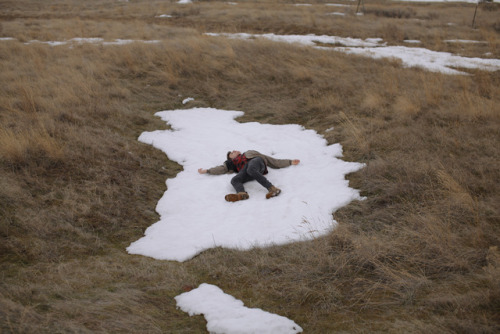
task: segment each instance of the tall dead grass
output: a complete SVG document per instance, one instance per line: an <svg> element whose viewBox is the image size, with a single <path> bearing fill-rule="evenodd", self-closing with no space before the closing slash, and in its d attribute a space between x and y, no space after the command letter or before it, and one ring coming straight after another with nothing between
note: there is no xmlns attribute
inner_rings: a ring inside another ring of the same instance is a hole
<svg viewBox="0 0 500 334"><path fill-rule="evenodd" d="M333 7L322 1L314 2L312 6L295 6L294 2L283 1L259 2L240 1L237 6L222 2L203 1L185 5L162 1L139 1L127 3L116 1L88 1L81 3L75 0L60 0L50 6L22 0L16 6L10 3L1 14L7 21L3 25L3 34L27 41L32 39L53 40L55 36L67 38L80 37L96 37L109 38L116 33L121 38L150 39L163 39L172 29L160 29L164 26L193 28L201 32L240 32L290 34L312 34L362 38L380 37L391 44L399 44L408 39L422 41L421 46L438 51L447 51L469 56L483 57L489 52L491 57L498 57L498 18L498 4L480 5L475 29L470 29L475 5L459 3L433 4L409 4L384 1L371 1L364 5L363 17L355 14L356 4L342 3L347 7ZM444 40L457 39L457 35L466 40L489 41L464 47L459 43L443 43ZM333 12L343 12L346 16L328 15ZM69 17L73 23L68 27L65 23ZM172 17L162 18L163 13ZM42 20L44 29L39 29Z"/></svg>
<svg viewBox="0 0 500 334"><path fill-rule="evenodd" d="M7 332L145 332L204 333L206 324L202 317L191 318L176 309L173 297L204 282L216 284L251 307L257 307L292 318L309 333L348 332L449 332L492 333L498 330L499 270L498 235L498 141L500 76L496 73L472 71L470 76L448 76L415 69L404 69L396 62L369 59L258 40L249 42L206 37L201 32L217 29L227 31L291 33L312 32L354 37L388 37L390 24L401 30L390 39L419 38L427 45L447 49L436 41L448 36L472 39L486 31L492 41L497 34L486 26L474 32L447 23L465 21L470 5L414 5L409 19L367 13L364 18L323 18L324 5L316 4L313 8L246 2L236 6L211 2L180 6L172 3L139 1L129 3L61 0L50 5L31 1L17 2L3 11L2 34L20 40L0 42L1 79L0 146L0 330ZM186 95L196 97L196 105L246 111L242 120L281 124L298 123L321 132L330 143L342 143L345 159L367 163L365 168L349 177L351 186L360 189L366 200L352 203L334 214L339 224L334 233L315 240L248 251L212 249L183 264L126 255L124 248L159 218L153 210L165 187L165 178L174 177L181 168L158 151L136 141L139 133L166 127L152 114L159 110L184 107L181 102ZM162 43L109 46L87 44L57 47L20 43L31 39L62 40L77 37L160 39ZM377 8L394 11L407 5L376 3ZM173 22L158 20L154 15L176 13ZM482 46L465 45L465 53L478 54Z"/></svg>
<svg viewBox="0 0 500 334"><path fill-rule="evenodd" d="M55 164L63 159L63 146L55 140L44 128L40 128L16 133L8 129L4 129L0 130L0 157L3 161L15 166L26 164L30 160L36 160L41 163L43 161L44 163Z"/></svg>

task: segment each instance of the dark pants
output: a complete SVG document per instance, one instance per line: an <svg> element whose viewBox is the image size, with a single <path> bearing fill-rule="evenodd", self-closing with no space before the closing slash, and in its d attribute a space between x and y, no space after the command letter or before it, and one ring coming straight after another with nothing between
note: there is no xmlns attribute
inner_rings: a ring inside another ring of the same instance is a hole
<svg viewBox="0 0 500 334"><path fill-rule="evenodd" d="M238 172L238 174L231 179L231 183L237 192L245 192L243 184L248 181L255 180L260 184L267 189L273 185L262 175L266 169L265 163L261 157L257 157L252 159L245 165L243 169Z"/></svg>

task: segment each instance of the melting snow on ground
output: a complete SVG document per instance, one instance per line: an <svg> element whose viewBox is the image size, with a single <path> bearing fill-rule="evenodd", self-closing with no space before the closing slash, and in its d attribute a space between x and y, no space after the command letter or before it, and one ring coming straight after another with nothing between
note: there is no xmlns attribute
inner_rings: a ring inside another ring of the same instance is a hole
<svg viewBox="0 0 500 334"><path fill-rule="evenodd" d="M318 43L329 44L338 44L347 46L364 47L375 47L381 45L382 39L380 38L370 38L363 40L361 39L322 35L277 35L272 33L264 34L233 33L232 33L205 33L209 36L222 36L235 39L248 39L263 38L278 42L296 43L308 46L314 46Z"/></svg>
<svg viewBox="0 0 500 334"><path fill-rule="evenodd" d="M201 108L182 110L170 110L157 113L173 129L143 133L138 140L152 145L166 153L168 158L179 163L184 169L175 178L167 180L167 189L156 208L161 217L160 221L148 228L142 238L134 242L127 248L128 252L165 260L185 261L207 249L219 246L238 249L247 249L310 239L331 232L335 224L331 213L337 209L360 197L358 191L349 187L345 175L360 169L364 165L341 160L342 150L340 144L328 145L325 139L313 130L307 130L298 125L272 125L253 122L241 124L234 119L244 112ZM222 164L226 159L226 152L235 149L240 151L253 150L281 159L301 159L301 164L281 169L269 169L268 180L283 191L279 197L265 199L267 191L255 181L244 184L251 199L233 203L225 202L224 195L235 192L230 182L234 174L217 175L199 174L197 168L208 168Z"/></svg>
<svg viewBox="0 0 500 334"><path fill-rule="evenodd" d="M500 59L480 58L465 57L445 52L432 51L424 48L401 46L387 46L381 38L358 39L354 38L320 35L278 35L274 34L222 33L207 33L208 36L221 36L229 38L250 40L262 38L278 42L292 43L340 52L374 58L390 58L400 60L404 67L418 67L426 70L448 74L468 74L458 69L479 69L489 71L495 71L500 70ZM31 44L38 43L53 46L81 44L88 43L106 45L124 45L138 42L152 44L159 43L159 40L132 40L118 39L111 41L105 41L101 38L74 38L69 40L59 41L30 41L24 44ZM458 40L446 40L447 43L454 43L483 44L488 42L482 41ZM0 41L15 41L16 39L8 37L1 37ZM405 40L404 43L416 44L421 42L414 40ZM343 13L329 13L333 15L340 15Z"/></svg>
<svg viewBox="0 0 500 334"><path fill-rule="evenodd" d="M466 74L465 72L454 69L456 68L479 69L490 71L500 70L500 60L496 59L471 58L453 55L452 53L432 51L424 48L416 48L400 46L390 46L379 48L336 48L336 50L345 52L350 54L354 54L376 58L392 58L401 60L404 66L409 67L419 67L431 71L446 74Z"/></svg>
<svg viewBox="0 0 500 334"><path fill-rule="evenodd" d="M388 46L379 38L366 39L344 38L332 36L304 35L247 34L246 33L224 34L215 34L211 33L206 35L213 36L222 36L230 38L249 39L263 38L279 42L294 43L309 46L315 46L320 49L337 51L374 58L388 58L399 59L405 67L419 67L430 71L439 72L446 74L466 74L455 68L480 69L490 71L500 70L500 59L494 59L472 58L454 55L450 53L433 51L423 48L399 46ZM328 47L316 46L319 44L329 44L333 47Z"/></svg>
<svg viewBox="0 0 500 334"><path fill-rule="evenodd" d="M184 105L190 102L190 101L194 101L194 98L189 97L185 99L182 101L182 105L183 103Z"/></svg>
<svg viewBox="0 0 500 334"><path fill-rule="evenodd" d="M52 46L74 45L85 44L89 44L112 45L125 45L133 43L155 44L161 42L158 40L141 40L121 39L117 39L109 41L106 41L102 38L72 38L72 39L61 41L45 41L33 40L23 43L27 45L34 44L44 44ZM3 37L5 38L0 38L0 41L15 41L18 39L7 37Z"/></svg>
<svg viewBox="0 0 500 334"><path fill-rule="evenodd" d="M198 288L175 297L178 307L191 316L203 314L207 322L207 330L211 333L229 333L250 334L254 333L265 334L289 334L302 332L302 328L292 321L285 317L267 312L260 309L245 307L242 301L235 299L234 297L224 293L221 289L213 285L203 283Z"/></svg>

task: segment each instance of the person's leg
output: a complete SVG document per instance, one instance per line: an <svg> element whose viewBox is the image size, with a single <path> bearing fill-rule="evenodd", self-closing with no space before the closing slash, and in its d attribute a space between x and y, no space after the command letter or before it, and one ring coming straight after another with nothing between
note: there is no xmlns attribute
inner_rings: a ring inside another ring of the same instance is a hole
<svg viewBox="0 0 500 334"><path fill-rule="evenodd" d="M262 158L258 157L249 161L247 165L245 166L246 172L252 179L254 179L260 184L267 189L268 189L273 186L272 185L263 174L266 168L265 164Z"/></svg>
<svg viewBox="0 0 500 334"><path fill-rule="evenodd" d="M231 179L231 183L235 189L237 193L235 194L229 194L225 196L225 200L229 202L234 202L247 199L249 198L249 196L246 192L243 185L246 182L252 180L252 178L246 173L247 165L235 176Z"/></svg>
<svg viewBox="0 0 500 334"><path fill-rule="evenodd" d="M265 164L262 158L258 157L251 160L248 164L248 168L247 172L252 178L256 180L264 187L268 190L266 197L267 199L278 196L281 192L281 189L277 188L271 184L263 174L265 172L266 168Z"/></svg>
<svg viewBox="0 0 500 334"><path fill-rule="evenodd" d="M243 184L253 179L247 174L248 163L240 172L231 179L231 183L236 191L237 193L244 192L245 192L244 186Z"/></svg>

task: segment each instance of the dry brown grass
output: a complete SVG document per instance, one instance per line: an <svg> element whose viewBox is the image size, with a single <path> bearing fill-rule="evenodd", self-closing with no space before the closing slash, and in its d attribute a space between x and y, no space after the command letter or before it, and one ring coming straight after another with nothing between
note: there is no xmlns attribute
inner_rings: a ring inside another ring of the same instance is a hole
<svg viewBox="0 0 500 334"><path fill-rule="evenodd" d="M498 9L480 9L477 30L469 27L473 6L461 4L405 4L377 2L367 3L365 16L335 17L323 14L333 9L318 3L310 7L297 7L281 2L245 2L235 6L222 3L204 2L184 6L162 1L57 1L0 1L1 36L15 37L19 41L0 41L0 163L0 330L7 333L102 332L205 333L205 320L201 317L191 318L176 309L173 297L203 282L216 284L248 305L290 317L310 333L349 332L434 333L491 333L499 331L500 276L498 187L500 72L470 71L470 76L449 76L416 69L403 69L398 62L368 59L258 40L251 42L201 36L204 31L299 33L313 33L352 37L381 37L393 44L402 44L402 39L420 39L427 48L479 56L488 51L498 59ZM196 105L246 111L242 121L301 124L322 133L330 143L341 142L346 160L366 162L366 168L349 176L351 186L360 189L366 200L352 203L334 214L339 225L333 234L311 241L248 251L212 249L183 264L127 255L124 248L158 218L153 209L165 189L164 178L173 177L181 168L158 151L136 141L139 133L166 127L152 113L161 110L181 107L185 96L196 96ZM75 37L100 37L106 39L159 39L162 43L107 46L89 44L53 47L41 44L21 44L32 39L62 41ZM486 40L485 44L456 45L442 42L449 38ZM154 18L160 14L173 14L173 19Z"/></svg>
<svg viewBox="0 0 500 334"><path fill-rule="evenodd" d="M179 5L172 1L139 1L126 3L112 0L102 1L89 1L82 4L73 0L52 1L51 5L26 1L13 2L7 1L1 14L6 21L4 25L4 33L25 40L35 39L50 40L55 36L69 38L78 37L110 37L114 34L118 34L120 38L135 38L144 39L165 38L170 30L158 29L163 26L194 28L201 32L243 32L289 34L321 34L359 38L380 37L391 44L401 44L404 39L417 39L422 41L422 46L433 50L454 52L470 56L484 57L484 53L491 52L491 57L498 57L499 42L497 36L500 24L498 17L499 8L496 4L482 4L476 17L476 29L470 29L475 8L473 4L454 3L440 4L417 4L397 3L380 0L365 3L364 16L356 16L356 3L341 2L348 7L334 7L325 5L326 1L315 1L313 6L294 6L293 2L284 1L258 2L240 1L237 6L222 2L203 1L186 5ZM457 39L488 41L488 43L463 46L459 43L445 43L444 40ZM328 15L333 12L344 12L346 16ZM169 14L172 18L159 18L160 14ZM18 26L13 34L10 29L13 24ZM71 27L66 24L68 17L72 22ZM45 29L39 29L41 23Z"/></svg>

